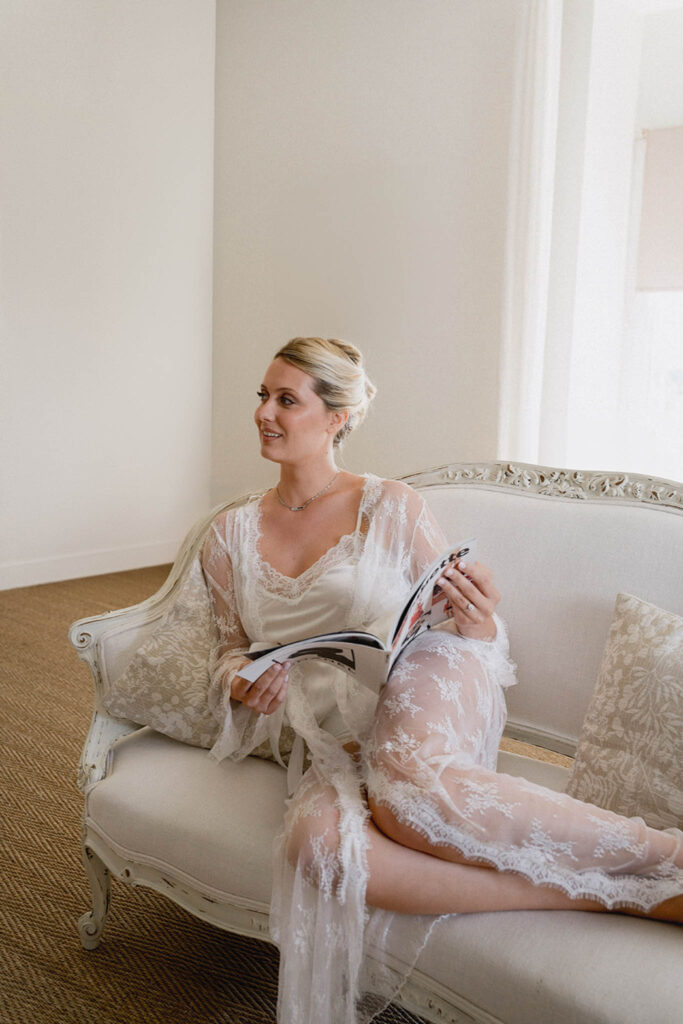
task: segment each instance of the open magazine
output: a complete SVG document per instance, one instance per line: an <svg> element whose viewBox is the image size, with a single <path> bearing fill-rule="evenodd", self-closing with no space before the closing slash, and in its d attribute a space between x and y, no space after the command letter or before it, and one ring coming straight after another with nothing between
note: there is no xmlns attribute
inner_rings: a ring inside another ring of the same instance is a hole
<svg viewBox="0 0 683 1024"><path fill-rule="evenodd" d="M424 571L396 616L386 640L368 632L348 630L323 634L247 654L254 662L240 669L239 676L253 682L274 663L315 658L330 662L361 679L365 684L376 690L386 681L396 660L416 636L442 622L448 617L446 594L436 582L449 564L465 559L471 563L475 561L476 539L470 539L446 550Z"/></svg>

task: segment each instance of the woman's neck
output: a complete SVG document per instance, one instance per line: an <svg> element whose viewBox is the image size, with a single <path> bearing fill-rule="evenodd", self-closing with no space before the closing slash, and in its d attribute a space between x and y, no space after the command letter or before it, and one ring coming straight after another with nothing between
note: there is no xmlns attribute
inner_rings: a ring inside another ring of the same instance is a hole
<svg viewBox="0 0 683 1024"><path fill-rule="evenodd" d="M310 462L300 465L282 464L278 489L281 497L288 505L295 506L303 504L332 482L339 471L332 456L314 464Z"/></svg>

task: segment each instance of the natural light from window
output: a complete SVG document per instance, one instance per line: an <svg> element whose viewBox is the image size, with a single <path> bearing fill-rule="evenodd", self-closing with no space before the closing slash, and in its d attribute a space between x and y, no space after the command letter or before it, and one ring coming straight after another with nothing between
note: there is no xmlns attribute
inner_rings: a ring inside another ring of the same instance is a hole
<svg viewBox="0 0 683 1024"><path fill-rule="evenodd" d="M678 291L638 291L633 301L623 368L621 414L623 448L621 461L635 471L683 481L683 290Z"/></svg>

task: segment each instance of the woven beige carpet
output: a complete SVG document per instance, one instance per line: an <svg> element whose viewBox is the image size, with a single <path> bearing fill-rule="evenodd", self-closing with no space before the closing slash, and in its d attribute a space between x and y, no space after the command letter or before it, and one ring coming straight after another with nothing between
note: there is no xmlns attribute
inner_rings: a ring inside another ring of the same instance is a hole
<svg viewBox="0 0 683 1024"><path fill-rule="evenodd" d="M112 907L100 947L88 953L81 948L76 928L78 916L90 909L89 890L80 859L81 796L76 786L76 770L92 709L91 673L67 641L68 628L74 620L137 603L158 590L168 574L169 565L0 592L0 1021L4 1024L220 1024L273 1024L277 986L277 951L269 944L231 935L196 919L156 893L112 881ZM409 1024L417 1019L393 1006L377 1019L378 1024ZM507 749L522 749L522 745L506 740Z"/></svg>

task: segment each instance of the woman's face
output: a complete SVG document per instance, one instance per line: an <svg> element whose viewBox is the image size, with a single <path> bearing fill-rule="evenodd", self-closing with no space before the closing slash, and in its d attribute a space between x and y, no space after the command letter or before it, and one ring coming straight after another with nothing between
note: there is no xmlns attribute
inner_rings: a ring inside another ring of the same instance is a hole
<svg viewBox="0 0 683 1024"><path fill-rule="evenodd" d="M327 454L331 448L334 436L346 418L343 413L331 412L313 389L313 377L277 357L268 368L259 391L259 403L256 408L254 418L260 435L261 453L264 457L279 463L295 463Z"/></svg>

